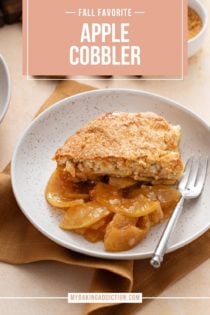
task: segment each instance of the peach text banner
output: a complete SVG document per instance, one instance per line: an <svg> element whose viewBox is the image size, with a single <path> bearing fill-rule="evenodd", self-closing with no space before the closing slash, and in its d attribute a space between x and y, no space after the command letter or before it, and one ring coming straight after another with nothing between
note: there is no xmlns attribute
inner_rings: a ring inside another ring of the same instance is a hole
<svg viewBox="0 0 210 315"><path fill-rule="evenodd" d="M23 0L24 9L23 28L23 68L24 74L31 75L135 75L182 77L186 70L187 50L187 0L107 0L79 0L75 1L69 0Z"/></svg>

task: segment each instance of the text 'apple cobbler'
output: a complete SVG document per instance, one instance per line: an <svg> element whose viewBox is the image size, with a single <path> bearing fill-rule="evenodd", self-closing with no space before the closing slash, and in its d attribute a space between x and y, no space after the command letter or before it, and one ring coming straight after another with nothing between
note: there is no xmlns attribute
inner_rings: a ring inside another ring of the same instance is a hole
<svg viewBox="0 0 210 315"><path fill-rule="evenodd" d="M163 118L153 113L145 112L141 113L105 113L91 121L68 139L62 147L57 150L54 158L57 163L57 168L49 179L45 194L48 201L52 206L66 210L60 226L63 229L73 231L83 236L91 242L104 241L105 251L123 251L128 250L136 245L145 237L152 226L159 223L170 215L180 198L180 194L173 186L181 177L183 170L183 166L178 146L181 133L180 126L174 126L170 124Z"/></svg>

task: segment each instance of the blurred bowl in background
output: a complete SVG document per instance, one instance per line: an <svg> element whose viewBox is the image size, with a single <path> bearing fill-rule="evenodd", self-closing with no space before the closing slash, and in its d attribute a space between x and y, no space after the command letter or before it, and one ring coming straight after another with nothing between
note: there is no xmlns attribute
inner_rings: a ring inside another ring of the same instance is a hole
<svg viewBox="0 0 210 315"><path fill-rule="evenodd" d="M208 22L208 15L207 11L202 3L198 0L188 0L188 6L195 10L197 14L198 14L202 21L202 28L200 32L195 36L192 38L188 40L188 59L199 51L202 45L206 34Z"/></svg>
<svg viewBox="0 0 210 315"><path fill-rule="evenodd" d="M2 121L7 111L9 104L11 93L11 83L10 76L9 72L8 67L2 55L0 55L0 122Z"/></svg>

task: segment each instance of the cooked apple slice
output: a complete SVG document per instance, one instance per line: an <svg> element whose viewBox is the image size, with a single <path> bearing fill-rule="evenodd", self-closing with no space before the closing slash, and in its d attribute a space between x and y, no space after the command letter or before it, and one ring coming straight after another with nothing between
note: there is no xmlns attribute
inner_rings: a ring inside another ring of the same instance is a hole
<svg viewBox="0 0 210 315"><path fill-rule="evenodd" d="M60 227L67 230L71 230L87 228L91 226L103 218L104 218L110 214L110 212L104 207L100 204L95 201L91 201L74 207L70 207L66 212L64 216L63 220L60 225Z"/></svg>
<svg viewBox="0 0 210 315"><path fill-rule="evenodd" d="M115 206L115 207L113 211L117 213L120 213L128 217L134 217L136 218L147 215L154 212L160 208L160 202L158 201L152 201L142 195L141 195L136 199L123 199L121 203L121 204Z"/></svg>
<svg viewBox="0 0 210 315"><path fill-rule="evenodd" d="M120 213L126 216L131 217L138 217L146 215L158 209L160 205L159 201L152 201L147 198L143 195L140 195L136 198L130 199L126 199L121 196L119 192L115 187L102 183L98 183L91 193L91 196L98 202L114 213Z"/></svg>
<svg viewBox="0 0 210 315"><path fill-rule="evenodd" d="M119 189L122 189L130 187L136 184L137 183L134 179L127 177L123 178L113 177L109 177L109 183L110 185L115 187Z"/></svg>
<svg viewBox="0 0 210 315"><path fill-rule="evenodd" d="M104 245L106 250L109 251L123 251L128 250L135 246L137 244L146 236L147 232L146 230L140 229L139 228L135 226L137 219L135 218L129 218L124 216L120 214L115 214L113 219L108 225L106 229L106 231L104 239Z"/></svg>
<svg viewBox="0 0 210 315"><path fill-rule="evenodd" d="M181 196L180 192L178 190L171 186L157 185L153 185L155 186L142 186L140 189L140 193L141 193L148 198L152 200L159 200L162 209L164 213L164 217L165 217L169 216L175 207L179 200Z"/></svg>
<svg viewBox="0 0 210 315"><path fill-rule="evenodd" d="M99 182L100 183L97 183L93 190L91 192L91 197L102 205L106 207L111 211L114 211L114 206L120 204L121 202L121 196L117 188L108 184L103 183Z"/></svg>
<svg viewBox="0 0 210 315"><path fill-rule="evenodd" d="M104 237L107 225L112 219L113 215L111 212L109 215L103 218L91 226L92 227L80 229L74 230L77 233L83 235L88 241L92 242L96 242L104 239Z"/></svg>
<svg viewBox="0 0 210 315"><path fill-rule="evenodd" d="M60 208L68 208L68 207L83 203L83 199L87 199L89 196L87 188L85 192L83 188L82 190L79 185L71 183L72 182L63 179L58 170L56 170L51 176L48 182L45 192L45 196L47 200L52 206ZM74 202L71 201L74 200Z"/></svg>

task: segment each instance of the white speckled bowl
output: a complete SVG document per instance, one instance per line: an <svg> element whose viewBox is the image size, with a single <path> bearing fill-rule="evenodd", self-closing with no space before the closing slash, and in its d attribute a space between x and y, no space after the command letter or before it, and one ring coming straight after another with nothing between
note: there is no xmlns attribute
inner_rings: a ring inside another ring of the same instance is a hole
<svg viewBox="0 0 210 315"><path fill-rule="evenodd" d="M11 88L9 71L6 63L3 57L3 56L0 55L0 122L2 121L5 115L8 108L11 94Z"/></svg>
<svg viewBox="0 0 210 315"><path fill-rule="evenodd" d="M173 124L180 124L182 128L182 134L181 149L184 161L193 154L208 154L210 146L210 129L200 118L171 100L157 95L135 90L113 89L106 89L82 93L59 102L36 118L24 133L18 143L13 156L11 169L13 190L18 203L23 212L33 225L45 235L59 244L68 248L88 255L114 259L142 259L151 255L163 229L164 223L154 227L145 239L137 246L129 251L116 253L104 252L103 243L99 242L95 244L86 241L82 236L60 229L58 225L64 212L56 210L49 206L44 197L45 186L52 172L56 167L55 162L50 159L58 147L62 145L66 139L88 121L102 112L119 111L133 112L152 111L163 116ZM187 244L205 232L210 227L210 201L209 197L210 181L210 171L208 171L207 181L202 195L198 200L186 203L185 207L170 243L168 251L172 251Z"/></svg>
<svg viewBox="0 0 210 315"><path fill-rule="evenodd" d="M197 12L199 16L200 16L203 23L203 26L201 30L196 36L189 40L188 41L188 59L199 51L202 45L205 38L206 33L208 24L208 14L203 4L198 0L188 0L188 5Z"/></svg>

